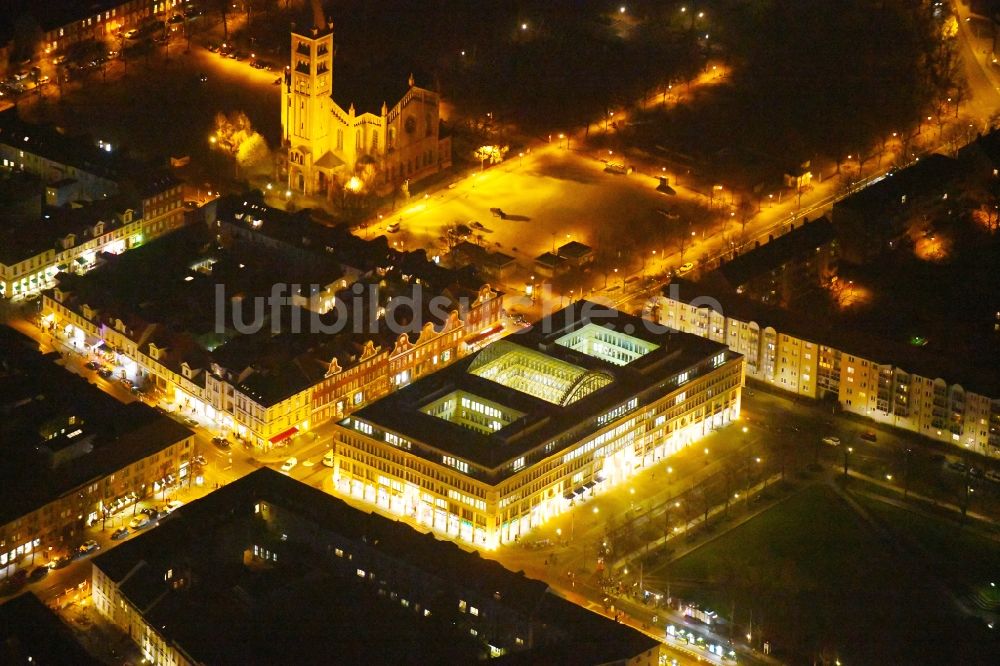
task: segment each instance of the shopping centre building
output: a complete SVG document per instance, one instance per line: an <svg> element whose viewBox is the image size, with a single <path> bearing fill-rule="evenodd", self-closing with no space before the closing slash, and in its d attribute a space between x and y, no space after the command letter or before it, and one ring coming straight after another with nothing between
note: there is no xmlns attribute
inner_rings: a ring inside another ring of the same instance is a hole
<svg viewBox="0 0 1000 666"><path fill-rule="evenodd" d="M583 498L604 491L738 418L744 373L743 357L719 343L676 331L583 300L542 319L531 328L494 343L471 356L358 411L338 424L334 445L334 481L337 491L377 506L388 513L407 516L439 533L487 548L513 540Z"/></svg>

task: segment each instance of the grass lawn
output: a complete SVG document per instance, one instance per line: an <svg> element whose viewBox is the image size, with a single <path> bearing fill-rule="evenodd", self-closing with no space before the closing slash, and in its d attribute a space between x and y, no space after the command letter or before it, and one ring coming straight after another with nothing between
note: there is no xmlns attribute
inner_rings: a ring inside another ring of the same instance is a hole
<svg viewBox="0 0 1000 666"><path fill-rule="evenodd" d="M989 654L996 655L1000 640L979 621L963 617L939 588L928 582L910 556L901 554L830 489L823 486L811 486L761 515L652 575L670 581L679 596L705 604L728 616L735 604L736 621L745 626L753 612L754 633L770 640L777 655L794 663L811 663L822 654L838 657L847 664L989 663Z"/></svg>
<svg viewBox="0 0 1000 666"><path fill-rule="evenodd" d="M964 595L992 581L1000 585L1000 542L979 535L961 527L957 523L934 517L929 517L909 511L866 497L858 497L859 501L894 533L915 544L922 549L933 567L959 595Z"/></svg>

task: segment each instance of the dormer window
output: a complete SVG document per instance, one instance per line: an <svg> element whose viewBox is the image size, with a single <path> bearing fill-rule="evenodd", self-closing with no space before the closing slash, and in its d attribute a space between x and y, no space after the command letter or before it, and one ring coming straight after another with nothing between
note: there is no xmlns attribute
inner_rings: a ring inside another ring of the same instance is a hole
<svg viewBox="0 0 1000 666"><path fill-rule="evenodd" d="M156 360L160 360L160 356L163 351L151 342L149 345L149 356Z"/></svg>
<svg viewBox="0 0 1000 666"><path fill-rule="evenodd" d="M104 231L104 222L102 221L94 225L93 234L96 237L103 235Z"/></svg>
<svg viewBox="0 0 1000 666"><path fill-rule="evenodd" d="M181 367L182 373L185 378L191 379L196 372L190 367L186 361L181 363Z"/></svg>

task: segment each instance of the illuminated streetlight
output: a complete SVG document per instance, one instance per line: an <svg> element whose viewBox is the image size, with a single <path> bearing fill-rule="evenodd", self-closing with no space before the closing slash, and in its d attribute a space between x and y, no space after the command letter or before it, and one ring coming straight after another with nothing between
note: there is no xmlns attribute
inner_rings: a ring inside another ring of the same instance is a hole
<svg viewBox="0 0 1000 666"><path fill-rule="evenodd" d="M599 508L595 506L593 509L593 513L596 514L599 512Z"/></svg>
<svg viewBox="0 0 1000 666"><path fill-rule="evenodd" d="M626 11L626 7L624 6L620 6L619 9L619 13L620 13L624 14Z"/></svg>
<svg viewBox="0 0 1000 666"><path fill-rule="evenodd" d="M521 26L521 30L523 31L527 30L527 23L522 23Z"/></svg>

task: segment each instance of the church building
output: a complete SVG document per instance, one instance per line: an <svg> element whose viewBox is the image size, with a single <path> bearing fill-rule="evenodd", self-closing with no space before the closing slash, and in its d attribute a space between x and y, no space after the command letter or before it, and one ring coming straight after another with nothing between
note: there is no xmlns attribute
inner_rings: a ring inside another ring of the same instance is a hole
<svg viewBox="0 0 1000 666"><path fill-rule="evenodd" d="M291 40L291 62L286 72L281 97L283 142L287 150L288 189L305 194L329 197L342 187L354 188L369 187L384 194L451 166L451 140L441 132L440 94L416 85L411 74L395 104L389 108L384 100L379 108L357 108L352 100L337 100L333 82L333 63L335 52L332 23L317 15L314 26L304 34L292 31Z"/></svg>

